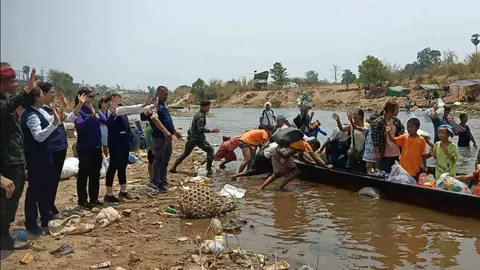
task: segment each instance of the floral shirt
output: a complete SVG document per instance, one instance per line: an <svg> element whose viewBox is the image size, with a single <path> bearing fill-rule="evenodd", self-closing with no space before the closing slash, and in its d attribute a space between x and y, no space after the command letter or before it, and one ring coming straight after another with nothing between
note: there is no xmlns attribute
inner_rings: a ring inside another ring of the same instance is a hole
<svg viewBox="0 0 480 270"><path fill-rule="evenodd" d="M241 136L237 136L233 137L229 140L224 142L220 145L218 150L221 151L225 151L232 152L237 148L240 141Z"/></svg>
<svg viewBox="0 0 480 270"><path fill-rule="evenodd" d="M384 117L379 117L372 123L371 128L372 139L375 147L377 147L380 149L380 153L383 158L385 152L386 146L386 128L387 124ZM405 128L404 126L398 118L393 117L392 120L393 123L396 127L396 132L395 137L397 137L404 134L405 132Z"/></svg>

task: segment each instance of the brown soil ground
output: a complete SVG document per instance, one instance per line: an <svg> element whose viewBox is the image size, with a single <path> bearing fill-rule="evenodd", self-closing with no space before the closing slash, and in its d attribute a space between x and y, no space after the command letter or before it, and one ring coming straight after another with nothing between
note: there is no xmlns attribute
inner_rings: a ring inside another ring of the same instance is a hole
<svg viewBox="0 0 480 270"><path fill-rule="evenodd" d="M263 107L265 102L270 101L276 107L289 108L293 108L297 106L297 98L301 92L306 91L310 94L313 100L314 107L318 109L352 109L356 107L373 110L377 109L381 110L387 100L395 100L399 103L401 107L405 106L406 99L393 97L371 98L365 96L363 89L359 89L357 85L351 85L347 90L345 85L332 85L327 86L305 87L293 89L239 92L233 95L230 99L216 103L215 106L229 108L240 108L242 107L255 108ZM410 95L413 104L420 108L429 107L429 101L423 97L423 92L414 90ZM454 110L465 111L472 113L480 113L480 102L471 104L463 103ZM453 91L451 95L443 99L448 103L452 103L458 101L457 97L462 97L465 93Z"/></svg>
<svg viewBox="0 0 480 270"><path fill-rule="evenodd" d="M193 233L186 229L186 220L165 215L163 210L168 206L177 204L177 199L164 199L170 197L179 197L181 194L180 187L164 195L156 195L148 194L145 185L149 180L147 166L146 154L143 149L136 153L140 160L140 164L129 165L127 172L129 190L137 199L112 206L121 214L123 209L132 209L131 217L123 217L103 229L97 224L92 232L79 235L68 235L58 241L50 235L44 235L36 239L31 239L32 249L13 252L2 252L1 269L88 269L92 265L108 261L112 263L112 270L119 266L128 269L201 269L191 262L191 254L197 254L198 248L192 241L180 242L176 239L183 236L194 239ZM77 207L76 188L76 176L60 182L56 203L57 207L62 211ZM192 172L199 166L199 162L204 159L202 155L192 155L180 166L179 170ZM74 253L58 258L51 255L50 251L54 250L63 244L67 244L76 249ZM13 228L23 228L24 216L24 197L23 195ZM219 261L213 269L237 269L237 265L227 258ZM174 187L191 175L179 174L169 174L169 181ZM94 218L97 215L89 211L83 211L82 222L95 223ZM175 141L172 161L182 152L184 143L180 141ZM35 260L25 266L20 263L21 257L27 253L35 255ZM136 252L140 260L132 263L130 259L131 250ZM201 235L209 222L204 220L202 229L196 228ZM101 196L105 195L104 179L101 179ZM115 182L116 193L119 189L118 182ZM73 156L70 150L67 156ZM75 139L70 139L71 146Z"/></svg>

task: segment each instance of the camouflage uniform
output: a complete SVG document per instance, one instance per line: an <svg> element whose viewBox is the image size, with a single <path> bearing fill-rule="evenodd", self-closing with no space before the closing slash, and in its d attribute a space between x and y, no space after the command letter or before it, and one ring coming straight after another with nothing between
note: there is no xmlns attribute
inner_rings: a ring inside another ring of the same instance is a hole
<svg viewBox="0 0 480 270"><path fill-rule="evenodd" d="M186 142L184 151L180 157L176 161L174 167L175 168L187 157L188 157L196 146L198 147L207 153L207 170L211 172L212 165L214 158L214 151L211 145L206 141L205 133L210 133L210 130L206 128L206 113L201 110L194 115L191 126L188 132L187 142Z"/></svg>
<svg viewBox="0 0 480 270"><path fill-rule="evenodd" d="M0 200L0 220L2 244L9 236L10 223L14 221L20 198L23 192L25 181L25 159L23 151L23 134L20 127L19 120L19 116L16 110L24 101L27 94L23 91L21 91L15 95L9 97L4 93L0 91L0 102L1 126L0 157L1 159L0 170L1 175L13 181L15 186L15 191L10 199L6 199L5 189L1 189Z"/></svg>

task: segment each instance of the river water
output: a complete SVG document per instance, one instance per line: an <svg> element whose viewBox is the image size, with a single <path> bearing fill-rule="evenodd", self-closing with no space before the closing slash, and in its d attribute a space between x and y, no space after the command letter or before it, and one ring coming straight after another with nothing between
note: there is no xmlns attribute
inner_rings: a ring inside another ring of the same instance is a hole
<svg viewBox="0 0 480 270"><path fill-rule="evenodd" d="M411 269L417 268L424 269L480 269L480 222L469 218L453 216L427 209L385 200L368 201L359 197L357 193L324 185L295 180L288 185L285 191L279 191L276 187L279 183L273 183L265 192L258 189L263 180L258 178L243 178L233 184L247 190L239 215L248 220L253 227L246 227L238 236L243 247L259 253L276 254L279 258L287 260L294 269L300 265L309 264L315 268L318 262L319 269L392 269L396 268ZM208 134L207 139L213 144L220 144L222 135L233 136L242 134L245 130L255 128L258 124L261 109L213 109L212 113L217 117L207 119L209 129L216 127L222 131L218 134ZM472 150L462 150L462 157L459 162L460 171L467 173L472 172L476 151ZM321 121L323 130L330 134L336 125L331 117L332 111L315 111L315 118ZM238 162L228 165L227 170L216 176L216 186L220 187L226 183L233 183L226 179L238 168ZM480 119L474 118L468 122L476 139L480 141ZM297 113L296 109L276 109L276 113L284 113L291 122ZM192 118L173 118L177 126L188 129L191 119ZM198 220L194 225L198 231L204 231L209 222L205 220ZM433 135L432 123L424 123L421 128ZM399 116L403 123L412 116L401 112ZM423 124L423 116L421 112L416 114ZM236 243L235 238L229 237L229 243ZM346 123L346 117L340 113L342 121ZM318 135L321 142L328 138Z"/></svg>

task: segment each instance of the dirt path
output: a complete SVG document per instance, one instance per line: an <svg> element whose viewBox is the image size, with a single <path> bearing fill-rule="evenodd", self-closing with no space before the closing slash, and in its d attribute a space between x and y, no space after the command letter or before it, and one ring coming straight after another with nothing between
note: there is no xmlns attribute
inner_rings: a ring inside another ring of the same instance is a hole
<svg viewBox="0 0 480 270"><path fill-rule="evenodd" d="M129 190L136 196L135 200L117 205L111 205L121 214L123 209L131 209L131 216L122 218L102 229L97 223L93 232L77 235L68 235L58 241L50 235L44 235L37 239L32 240L33 248L29 250L14 252L2 252L1 269L89 269L89 266L107 261L111 261L113 270L118 266L128 269L170 269L174 267L181 269L185 262L190 262L192 253L196 253L197 247L190 241L180 242L176 239L184 235L192 239L192 235L186 235L185 225L187 221L179 218L174 218L164 215L164 210L167 206L176 204L177 200L163 200L164 197L173 197L180 196L180 188L172 191L165 195L149 195L146 190L145 185L148 181L147 161L145 151L140 150L139 155L141 164L128 165L127 174L129 185ZM75 176L69 179L61 181L56 202L57 207L62 211L75 208L77 204ZM63 244L67 244L75 249L74 253L57 258L49 253ZM199 155L189 157L179 169L194 172L194 166L204 157ZM23 228L24 216L24 197L23 195L13 228ZM185 180L188 176L181 174L169 175L169 180L173 186ZM82 222L95 223L94 218L97 215L89 211L83 211ZM20 264L21 257L26 253L30 253L35 256L35 260L25 266ZM172 162L182 150L184 143L175 141ZM132 251L136 252L140 260L134 263L129 259ZM105 188L102 184L101 196L105 195ZM119 188L117 181L115 187L117 193ZM73 156L70 151L67 156Z"/></svg>

